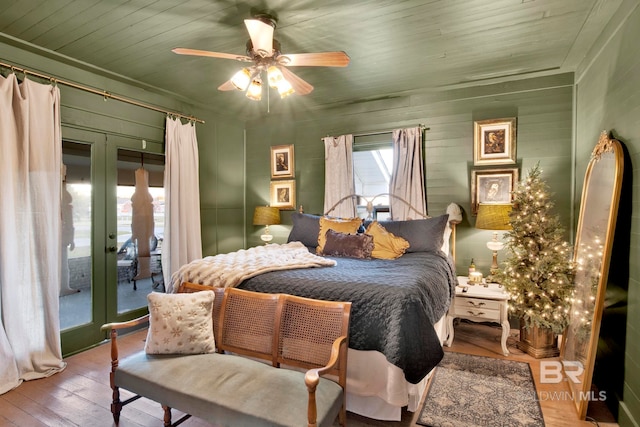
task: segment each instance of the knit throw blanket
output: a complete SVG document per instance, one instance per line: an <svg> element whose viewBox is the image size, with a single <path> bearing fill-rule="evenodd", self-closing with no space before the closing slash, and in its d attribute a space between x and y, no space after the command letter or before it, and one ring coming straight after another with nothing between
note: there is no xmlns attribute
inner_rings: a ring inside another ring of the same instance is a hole
<svg viewBox="0 0 640 427"><path fill-rule="evenodd" d="M182 266L172 275L171 282L165 291L169 293L177 292L179 285L184 282L196 283L218 287L234 287L247 279L266 272L302 268L329 266L336 266L336 261L312 254L301 242L291 242L286 244L272 244L240 250L230 253L211 256L196 260Z"/></svg>

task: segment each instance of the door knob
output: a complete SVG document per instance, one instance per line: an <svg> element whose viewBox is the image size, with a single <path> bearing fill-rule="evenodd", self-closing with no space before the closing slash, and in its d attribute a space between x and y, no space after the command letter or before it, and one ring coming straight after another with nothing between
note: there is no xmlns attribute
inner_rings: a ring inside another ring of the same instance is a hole
<svg viewBox="0 0 640 427"><path fill-rule="evenodd" d="M117 248L115 246L111 246L107 248L108 250L108 252L116 252L117 250Z"/></svg>
<svg viewBox="0 0 640 427"><path fill-rule="evenodd" d="M111 239L114 239L116 237L115 233L109 233L108 237Z"/></svg>

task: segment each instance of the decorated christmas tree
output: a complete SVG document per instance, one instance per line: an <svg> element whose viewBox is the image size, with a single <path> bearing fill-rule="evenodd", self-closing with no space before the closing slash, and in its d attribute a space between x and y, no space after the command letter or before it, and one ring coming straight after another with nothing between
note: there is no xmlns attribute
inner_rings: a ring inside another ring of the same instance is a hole
<svg viewBox="0 0 640 427"><path fill-rule="evenodd" d="M527 329L534 326L550 329L556 334L562 333L568 322L571 293L573 288L573 266L571 258L572 252L570 245L564 239L565 231L559 220L559 216L551 211L554 205L546 183L541 178L539 164L530 170L526 179L520 182L515 189L513 206L510 216L511 230L506 233L508 258L503 264L504 268L498 273L497 281L503 285L511 297L509 305L512 314L520 317Z"/></svg>

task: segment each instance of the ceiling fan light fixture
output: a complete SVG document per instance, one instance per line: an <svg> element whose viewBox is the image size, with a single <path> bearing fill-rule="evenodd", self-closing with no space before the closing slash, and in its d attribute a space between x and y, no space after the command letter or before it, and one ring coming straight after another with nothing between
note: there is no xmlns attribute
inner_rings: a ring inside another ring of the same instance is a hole
<svg viewBox="0 0 640 427"><path fill-rule="evenodd" d="M284 98L296 92L292 86L286 79L282 78L280 82L278 84L277 88L281 98Z"/></svg>
<svg viewBox="0 0 640 427"><path fill-rule="evenodd" d="M267 70L269 86L275 88L277 88L282 80L284 80L284 77L282 73L279 68L273 65L267 69Z"/></svg>
<svg viewBox="0 0 640 427"><path fill-rule="evenodd" d="M252 100L259 101L261 100L262 92L262 83L260 79L256 77L251 83L248 88L246 93L246 97Z"/></svg>
<svg viewBox="0 0 640 427"><path fill-rule="evenodd" d="M236 89L245 91L246 96L253 100L261 100L263 79L265 84L278 90L280 97L284 98L294 93L298 95L308 95L314 90L313 86L289 70L288 66L295 67L305 66L316 67L346 67L350 61L349 55L342 51L289 54L283 54L281 45L273 36L277 21L277 16L269 10L262 13L254 14L254 18L244 20L249 37L246 46L246 55L242 55L185 48L177 48L171 49L175 54L238 60L243 62L252 63L236 73L229 79L217 88L221 91L230 91ZM261 76L266 71L267 76Z"/></svg>
<svg viewBox="0 0 640 427"><path fill-rule="evenodd" d="M246 90L251 82L251 76L252 78L251 71L247 68L243 68L235 74L230 80L233 86L237 89L242 91Z"/></svg>

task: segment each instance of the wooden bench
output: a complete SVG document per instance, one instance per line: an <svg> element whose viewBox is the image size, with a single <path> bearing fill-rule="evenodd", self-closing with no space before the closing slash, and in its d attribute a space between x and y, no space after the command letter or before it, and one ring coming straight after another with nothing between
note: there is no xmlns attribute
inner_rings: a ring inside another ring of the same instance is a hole
<svg viewBox="0 0 640 427"><path fill-rule="evenodd" d="M315 300L282 294L266 294L231 288L221 289L184 282L178 292L215 291L213 321L216 353L188 355L147 355L144 350L118 361L117 331L149 322L149 315L131 321L107 324L102 329L111 331L111 364L110 383L113 391L111 409L116 425L123 406L143 397L159 402L164 410L164 426L176 426L192 415L220 426L331 426L338 415L341 426L346 426L345 394L349 319L351 303ZM189 414L172 424L171 408ZM120 388L128 390L136 395L124 401L120 400Z"/></svg>

